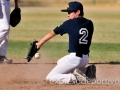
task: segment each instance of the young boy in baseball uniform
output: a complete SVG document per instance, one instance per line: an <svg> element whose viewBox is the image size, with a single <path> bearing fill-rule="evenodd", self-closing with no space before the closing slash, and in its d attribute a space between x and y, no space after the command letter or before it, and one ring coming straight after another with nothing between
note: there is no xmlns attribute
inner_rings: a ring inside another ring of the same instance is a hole
<svg viewBox="0 0 120 90"><path fill-rule="evenodd" d="M60 10L63 12L67 12L68 14L68 20L64 21L61 25L56 27L54 30L49 33L44 37L37 43L36 42L37 48L39 48L40 49L42 45L50 39L54 37L55 36L60 34L61 36L65 34L68 34L69 38L69 48L68 50L69 54L65 56L58 60L57 64L48 75L47 74L46 80L48 80L51 82L56 82L59 84L68 84L76 82L76 83L81 82L85 82L89 80L89 78L96 78L96 69L95 65L88 66L87 69L85 66L88 64L89 60L89 54L90 50L89 50L91 43L93 33L94 29L94 26L92 21L88 19L83 17L84 15L83 5L79 2L75 1L69 3L67 9ZM69 73L73 71L75 72L71 73Z"/></svg>

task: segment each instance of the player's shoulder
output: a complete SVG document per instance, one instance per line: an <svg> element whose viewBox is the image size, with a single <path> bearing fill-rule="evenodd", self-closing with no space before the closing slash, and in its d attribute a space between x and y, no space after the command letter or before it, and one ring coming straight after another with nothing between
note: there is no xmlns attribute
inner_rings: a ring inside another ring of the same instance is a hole
<svg viewBox="0 0 120 90"><path fill-rule="evenodd" d="M92 20L91 20L87 18L83 18L86 20L90 22L91 23L93 23Z"/></svg>
<svg viewBox="0 0 120 90"><path fill-rule="evenodd" d="M66 25L70 25L71 24L71 20L66 20L61 24Z"/></svg>
<svg viewBox="0 0 120 90"><path fill-rule="evenodd" d="M93 21L89 19L84 17L79 18L82 20L84 20L92 22Z"/></svg>
<svg viewBox="0 0 120 90"><path fill-rule="evenodd" d="M93 21L87 18L84 18L86 21L90 26L94 26L93 22L91 22Z"/></svg>

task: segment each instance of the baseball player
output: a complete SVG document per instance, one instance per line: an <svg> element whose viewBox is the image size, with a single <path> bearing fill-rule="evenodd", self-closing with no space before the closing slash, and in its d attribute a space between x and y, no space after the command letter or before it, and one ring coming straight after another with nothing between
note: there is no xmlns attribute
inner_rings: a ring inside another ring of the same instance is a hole
<svg viewBox="0 0 120 90"><path fill-rule="evenodd" d="M49 33L41 40L37 43L36 44L38 49L40 49L43 44L53 37L59 34L61 35L68 34L69 38L69 48L68 50L69 54L65 56L58 60L57 64L48 75L47 74L46 80L48 80L51 82L56 82L59 84L69 84L75 82L73 81L79 82L84 81L84 82L88 80L88 78L96 78L96 69L95 65L87 66L89 67L85 68L89 61L89 54L90 50L89 50L91 43L93 33L94 29L94 26L91 20L88 19L83 17L84 16L83 5L79 2L75 1L73 2L69 2L67 9L60 10L63 12L67 12L68 14L68 19L59 26L57 26L54 30ZM71 73L72 72L74 73Z"/></svg>
<svg viewBox="0 0 120 90"><path fill-rule="evenodd" d="M6 57L6 54L8 45L8 41L10 28L10 23L9 25L10 21L10 0L0 0L0 63L8 63L8 64L12 63L12 60L8 60ZM15 4L15 8L18 8L18 5L17 0L14 0Z"/></svg>

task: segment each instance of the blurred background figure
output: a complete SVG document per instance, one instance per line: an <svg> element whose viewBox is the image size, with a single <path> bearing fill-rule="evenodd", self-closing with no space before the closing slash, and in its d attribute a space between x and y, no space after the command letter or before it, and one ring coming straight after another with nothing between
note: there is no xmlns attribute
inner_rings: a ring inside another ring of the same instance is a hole
<svg viewBox="0 0 120 90"><path fill-rule="evenodd" d="M12 60L7 59L6 56L7 49L8 45L8 41L10 28L10 23L9 25L10 19L10 0L0 0L0 63L8 63L8 64L12 63ZM14 0L15 6L15 8L18 8L18 5L17 0Z"/></svg>

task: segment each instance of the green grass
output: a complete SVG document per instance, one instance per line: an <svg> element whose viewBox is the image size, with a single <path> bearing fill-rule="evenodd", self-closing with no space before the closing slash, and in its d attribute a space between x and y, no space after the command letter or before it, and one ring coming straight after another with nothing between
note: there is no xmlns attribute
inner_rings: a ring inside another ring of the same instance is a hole
<svg viewBox="0 0 120 90"><path fill-rule="evenodd" d="M42 55L42 58L47 58L51 59L51 60L60 58L66 54L69 54L67 53L68 45L66 42L48 42L44 45L43 46L38 52ZM7 56L8 55L9 57L18 58L16 57L25 58L27 54L29 49L29 45L30 41L10 41L9 44Z"/></svg>
<svg viewBox="0 0 120 90"><path fill-rule="evenodd" d="M91 47L90 60L90 61L99 62L108 62L112 61L114 62L119 61L120 55L120 44L116 44L108 43L105 44L101 43L92 43ZM47 42L47 43L43 45L43 47L37 52L41 53L43 59L47 59L46 58L50 60L56 60L69 53L67 52L68 48L68 43L66 42ZM29 49L29 44L27 44L31 41L10 41L9 44L8 52L8 56L15 57L15 58L19 57L21 58L25 58Z"/></svg>
<svg viewBox="0 0 120 90"><path fill-rule="evenodd" d="M120 57L120 50L119 52L120 48L120 44L108 43L93 43L91 46L90 60L96 62L109 62L113 61L114 62L118 61L119 63L120 59L119 61Z"/></svg>
<svg viewBox="0 0 120 90"><path fill-rule="evenodd" d="M60 25L63 21L67 19L67 13L62 13L59 11L63 8L59 7L21 7L22 13L21 11L22 17L22 19L20 23L17 27L13 28L11 27L9 42L8 51L7 53L8 57L12 57L25 58L27 54L28 48L28 43L34 40L34 39L39 40L45 35L52 30L58 25ZM120 51L119 53L120 47L120 12L119 14L120 10L119 8L114 8L106 7L108 8L93 6L91 7L85 6L85 17L90 19L93 21L95 30L93 36L90 55L90 60L96 62L103 62L116 61L120 62ZM42 59L46 58L50 60L56 60L69 53L67 52L68 46L68 36L66 35L62 36L62 37L59 35L52 39L43 46L39 52L42 54Z"/></svg>

